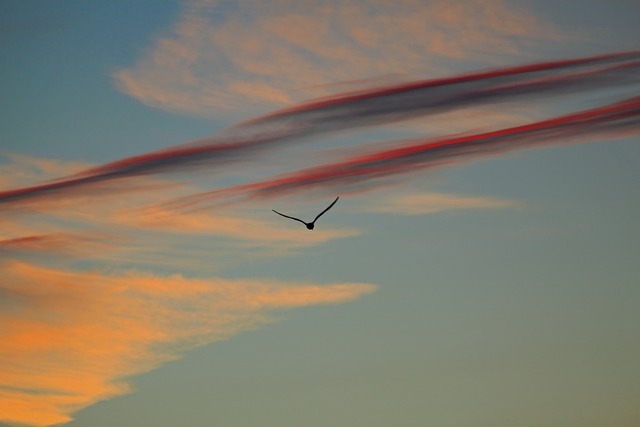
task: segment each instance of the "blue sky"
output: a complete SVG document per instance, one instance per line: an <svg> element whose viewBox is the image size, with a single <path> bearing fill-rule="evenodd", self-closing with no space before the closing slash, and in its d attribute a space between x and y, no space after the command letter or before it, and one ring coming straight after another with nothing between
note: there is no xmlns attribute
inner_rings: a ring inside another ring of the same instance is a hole
<svg viewBox="0 0 640 427"><path fill-rule="evenodd" d="M391 149L446 140L458 148L461 134L477 141L482 134L586 110L594 111L638 95L636 57L612 61L631 70L619 75L601 71L611 63L547 72L553 79L595 69L594 83L560 93L546 83L510 74L498 83L482 83L493 99L476 101L470 88L427 94L458 99L451 109L422 109L417 117L408 117L408 103L425 98L401 98L393 115L355 120L357 111L344 94L371 93L413 81L444 78L553 60L557 61L638 49L637 6L634 2L513 2L367 1L328 5L320 1L276 1L4 2L0 16L0 323L0 425L127 426L301 426L635 426L640 420L638 245L638 183L640 179L637 112L631 111L629 124L613 122L605 130L577 122L574 133L545 133L544 148L530 135L518 134L523 148L467 154L453 150L436 157L389 160ZM349 182L342 161L360 162L369 153L379 153L388 168ZM119 176L15 197L13 190L99 174L100 165ZM182 148L240 144L258 140L257 148L180 160ZM271 209L310 219L339 194L341 198L312 231L272 214ZM536 84L536 95L506 95L501 84ZM169 149L161 171L144 162ZM308 101L328 96L336 106L323 111ZM370 97L372 109L392 104L394 97ZM307 179L319 170L332 172L321 185ZM274 134L279 146L259 139ZM333 113L345 115L335 125L330 122ZM120 158L139 168L126 170ZM310 110L318 122L303 119ZM279 119L264 115L283 110ZM264 116L256 126L245 121Z"/></svg>

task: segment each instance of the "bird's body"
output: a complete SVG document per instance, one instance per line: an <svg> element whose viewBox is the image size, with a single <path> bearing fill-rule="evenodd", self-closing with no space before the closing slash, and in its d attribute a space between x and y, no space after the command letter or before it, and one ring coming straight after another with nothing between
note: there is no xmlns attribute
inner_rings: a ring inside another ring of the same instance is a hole
<svg viewBox="0 0 640 427"><path fill-rule="evenodd" d="M317 215L313 221L308 223L298 218L286 215L281 213L274 210L271 210L275 213L286 218L287 218L300 222L304 224L308 230L313 230L315 226L315 222L325 213L338 201L339 197L337 197L328 207L319 214Z"/></svg>

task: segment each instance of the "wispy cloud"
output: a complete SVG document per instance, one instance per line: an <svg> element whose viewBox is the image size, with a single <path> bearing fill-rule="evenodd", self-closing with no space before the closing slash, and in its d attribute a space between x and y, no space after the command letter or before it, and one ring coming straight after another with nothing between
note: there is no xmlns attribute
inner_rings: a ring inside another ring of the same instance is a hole
<svg viewBox="0 0 640 427"><path fill-rule="evenodd" d="M524 204L518 201L484 196L474 196L434 192L412 192L404 194L396 195L388 197L372 206L371 211L407 216L431 214L448 211L457 210L491 210L514 209L522 208Z"/></svg>
<svg viewBox="0 0 640 427"><path fill-rule="evenodd" d="M272 108L314 96L326 95L332 84L353 80L355 75L361 81L382 76L414 76L447 71L443 65L462 59L490 59L519 56L541 42L566 38L566 33L537 18L534 13L501 0L487 0L479 2L402 0L392 2L374 0L343 2L272 0L240 0L232 2L204 1L186 2L179 18L170 30L161 35L134 66L117 72L114 77L122 91L151 106L190 114L210 116L241 108L245 113L253 108Z"/></svg>
<svg viewBox="0 0 640 427"><path fill-rule="evenodd" d="M4 188L17 187L22 186L34 181L46 179L50 179L73 174L90 166L88 163L79 162L63 161L55 159L49 159L10 152L0 150L0 187Z"/></svg>
<svg viewBox="0 0 640 427"><path fill-rule="evenodd" d="M261 160L274 149L333 132L399 122L421 116L510 101L521 101L619 86L631 90L638 81L640 52L627 52L501 68L443 78L382 85L296 105L237 124L212 137L95 166L82 166L49 160L14 156L3 166L6 189L0 192L2 275L0 283L0 381L1 421L42 425L64 422L76 411L99 400L129 392L125 378L155 368L194 347L215 341L268 321L270 310L349 301L373 291L374 285L353 283L310 284L262 280L229 280L214 276L213 241L223 247L226 257L235 247L268 248L271 255L360 234L360 230L327 226L312 233L281 223L260 201L319 189L336 192L372 189L422 170L520 149L605 138L640 130L640 98L636 97L592 109L501 129L435 138L429 137L387 143L381 148L358 148L355 155L299 170L287 162L287 172L274 178L262 178ZM391 201L402 215L461 209L499 209L519 207L517 202L480 197L422 193L401 195ZM210 176L248 159L254 159L254 182L229 185L207 192L194 181L178 184L160 174L177 171L190 172L206 165ZM177 61L196 61L201 52L184 50L176 44ZM362 30L351 35L364 45L378 35ZM293 26L277 36L293 45L298 38ZM47 267L35 263L41 253L64 255L47 259ZM444 7L440 20L456 22L457 15ZM253 88L246 88L246 93L270 99ZM143 272L147 265L156 265L155 274ZM318 43L314 54L328 55ZM180 275L158 273L179 268ZM241 69L250 69L240 55ZM206 252L198 249L206 238ZM253 49L250 43L237 48Z"/></svg>
<svg viewBox="0 0 640 427"><path fill-rule="evenodd" d="M233 201L266 198L302 192L317 188L329 188L346 190L355 186L365 185L369 188L376 185L387 184L383 179L393 176L405 175L426 169L522 149L589 141L595 138L608 138L640 132L640 96L605 106L505 129L477 134L404 142L392 148L357 156L330 164L312 167L253 183L206 192L182 198L167 205L177 209L188 208L208 203L216 204L231 198Z"/></svg>
<svg viewBox="0 0 640 427"><path fill-rule="evenodd" d="M147 258L155 252L141 242L151 241L168 249L177 241L185 242L203 236L223 240L230 246L260 248L274 252L322 244L337 239L355 236L361 233L358 229L348 228L328 227L315 233L300 233L280 223L277 219L263 215L270 209L262 208L256 216L255 210L237 209L220 209L216 212L173 212L147 208L185 193L193 192L195 187L147 178L133 177L135 183L129 180L126 185L116 179L116 185L97 183L89 189L71 187L60 189L44 197L38 196L4 204L4 215L0 222L0 252L21 255L44 253L91 258L91 254L104 257L109 252L145 252ZM20 164L45 164L48 160L23 156ZM46 175L41 172L30 177Z"/></svg>
<svg viewBox="0 0 640 427"><path fill-rule="evenodd" d="M0 254L15 256L25 253L27 254L40 253L75 256L86 256L87 252L92 253L98 252L102 254L116 247L116 243L113 238L89 233L59 232L52 232L45 234L21 235L21 237L4 239L0 239Z"/></svg>
<svg viewBox="0 0 640 427"><path fill-rule="evenodd" d="M190 278L177 275L165 277L132 271L116 275L45 268L21 262L10 262L3 265L3 279L0 284L0 317L3 327L0 333L0 421L45 426L69 421L73 413L95 402L130 392L127 378L154 369L193 348L227 338L240 331L253 328L270 320L269 311L321 304L334 304L353 300L375 290L371 284L337 283L325 285L290 283L272 280L229 280L218 278Z"/></svg>
<svg viewBox="0 0 640 427"><path fill-rule="evenodd" d="M640 51L631 51L580 58L543 62L495 69L431 80L418 80L353 92L342 93L275 112L243 123L244 127L248 124L269 123L276 119L291 121L303 120L306 126L331 126L331 129L349 128L376 123L385 123L403 120L413 116L438 113L473 106L514 101L527 101L538 98L587 90L592 91L605 88L638 83L639 79L637 72L640 67Z"/></svg>
<svg viewBox="0 0 640 427"><path fill-rule="evenodd" d="M119 223L138 228L143 228L182 235L189 234L205 235L227 237L239 241L245 245L277 247L283 249L301 247L320 244L336 239L355 236L362 233L358 230L343 228L329 228L312 233L301 233L297 230L281 224L274 219L266 220L230 212L225 215L200 211L190 212L178 212L153 208L134 212L124 212L116 218Z"/></svg>
<svg viewBox="0 0 640 427"><path fill-rule="evenodd" d="M306 103L243 122L224 131L220 135L154 152L123 159L79 172L71 176L35 186L0 192L0 205L22 204L30 199L55 196L58 200L65 196L80 195L93 194L98 189L114 190L110 187L120 185L120 191L135 189L134 182L121 182L125 179L169 171L186 170L205 165L218 166L253 157L259 152L286 144L296 143L308 137L328 132L370 126L374 124L396 122L423 115L500 102L532 99L584 90L590 91L617 86L631 86L639 81L640 52L623 52L583 58L553 61L496 69L432 80L420 80L356 92L343 93L323 100Z"/></svg>

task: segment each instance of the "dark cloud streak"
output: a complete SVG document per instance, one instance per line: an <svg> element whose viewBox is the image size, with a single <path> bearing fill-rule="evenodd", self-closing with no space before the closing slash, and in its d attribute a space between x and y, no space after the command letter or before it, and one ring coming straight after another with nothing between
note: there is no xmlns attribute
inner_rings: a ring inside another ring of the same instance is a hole
<svg viewBox="0 0 640 427"><path fill-rule="evenodd" d="M496 69L438 79L415 81L361 91L341 94L282 110L242 123L238 126L268 123L276 119L303 122L308 126L317 125L338 127L358 125L358 119L362 119L367 124L405 119L415 115L441 112L456 108L498 101L507 101L523 95L549 95L559 91L563 93L573 90L592 89L637 81L640 55L640 51L632 51L575 59L544 62L520 66ZM594 66L591 70L566 73L565 71ZM620 64L611 66L602 66L608 64Z"/></svg>
<svg viewBox="0 0 640 427"><path fill-rule="evenodd" d="M217 203L229 199L242 200L273 197L318 188L346 187L366 182L371 186L373 180L418 171L427 168L522 149L584 141L589 137L612 137L622 132L640 132L640 97L635 97L617 103L519 126L484 133L455 137L404 142L402 146L353 157L349 159L331 164L313 167L259 182L199 194L180 199L171 204L171 208L183 208L201 206L205 203Z"/></svg>
<svg viewBox="0 0 640 427"><path fill-rule="evenodd" d="M633 51L575 59L539 63L498 69L432 80L415 81L397 85L385 86L356 93L349 93L283 110L231 127L216 136L150 153L126 158L83 171L75 175L39 185L0 192L0 207L27 200L53 196L58 197L84 194L108 183L116 184L127 178L227 164L253 157L262 150L326 132L409 119L419 115L433 114L465 107L563 94L574 91L599 89L635 83L640 79L640 51Z"/></svg>

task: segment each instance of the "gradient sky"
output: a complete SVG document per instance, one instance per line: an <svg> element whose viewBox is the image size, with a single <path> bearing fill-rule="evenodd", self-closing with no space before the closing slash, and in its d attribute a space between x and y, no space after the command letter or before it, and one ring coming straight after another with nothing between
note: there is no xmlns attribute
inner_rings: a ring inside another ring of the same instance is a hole
<svg viewBox="0 0 640 427"><path fill-rule="evenodd" d="M632 1L400 1L368 0L349 2L271 0L50 2L9 0L0 5L0 426L242 426L634 427L640 424L640 243L640 59L639 3ZM310 220L338 195L341 200L310 230L274 214L273 209Z"/></svg>

